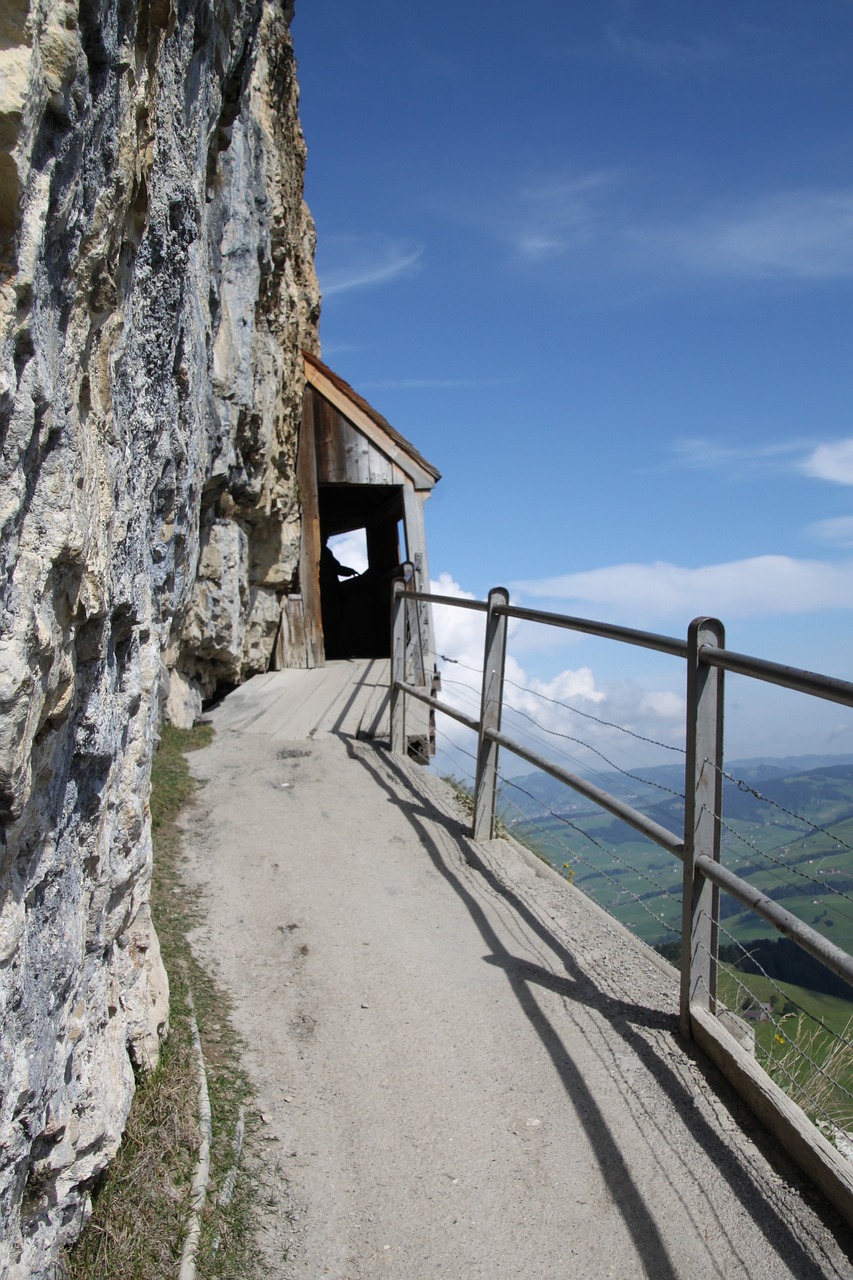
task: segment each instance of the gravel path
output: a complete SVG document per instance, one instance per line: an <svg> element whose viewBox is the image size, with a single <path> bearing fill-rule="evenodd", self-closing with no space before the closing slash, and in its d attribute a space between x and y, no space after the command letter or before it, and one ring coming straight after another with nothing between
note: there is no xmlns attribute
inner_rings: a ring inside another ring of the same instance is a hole
<svg viewBox="0 0 853 1280"><path fill-rule="evenodd" d="M731 1097L714 1071L691 1055L675 1034L675 974L570 886L509 842L470 842L450 790L427 772L372 745L330 736L295 743L222 730L209 748L191 757L194 772L208 783L186 825L189 874L207 893L210 924L195 942L232 994L265 1121L274 1203L268 1216L267 1246L275 1275L291 1280L390 1278L397 1280L502 1280L707 1277L853 1277L849 1238Z"/></svg>

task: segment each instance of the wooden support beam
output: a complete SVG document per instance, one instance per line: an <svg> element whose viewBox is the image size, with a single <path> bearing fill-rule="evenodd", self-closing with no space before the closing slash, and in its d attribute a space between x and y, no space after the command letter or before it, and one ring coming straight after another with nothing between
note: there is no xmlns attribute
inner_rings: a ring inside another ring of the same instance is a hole
<svg viewBox="0 0 853 1280"><path fill-rule="evenodd" d="M475 803L472 833L474 840L493 839L498 781L499 746L484 734L488 728L500 732L506 647L507 615L496 613L497 607L509 605L509 594L505 588L499 587L489 592L485 643L479 741L475 789Z"/></svg>
<svg viewBox="0 0 853 1280"><path fill-rule="evenodd" d="M701 874L695 862L701 856L720 862L720 819L722 804L723 730L723 671L701 662L700 650L704 644L724 648L725 635L722 623L712 618L696 618L691 624L688 637L687 672L687 743L683 880L680 1021L683 1036L691 1038L691 1010L694 1006L715 1013L719 906L719 889Z"/></svg>
<svg viewBox="0 0 853 1280"><path fill-rule="evenodd" d="M297 473L302 515L302 529L300 553L300 584L304 608L306 659L308 667L324 666L325 656L322 623L319 569L321 546L321 534L314 431L313 392L306 384L303 400L303 412L297 459Z"/></svg>
<svg viewBox="0 0 853 1280"><path fill-rule="evenodd" d="M316 366L306 360L305 371L308 384L313 387L365 435L367 439L400 468L418 489L432 489L436 483L437 473L430 473L397 442L388 435L371 417Z"/></svg>

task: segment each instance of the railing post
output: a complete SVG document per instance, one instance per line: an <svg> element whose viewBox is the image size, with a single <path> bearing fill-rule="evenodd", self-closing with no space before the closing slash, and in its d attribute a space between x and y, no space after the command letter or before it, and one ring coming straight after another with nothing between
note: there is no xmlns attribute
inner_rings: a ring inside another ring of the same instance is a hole
<svg viewBox="0 0 853 1280"><path fill-rule="evenodd" d="M493 838L497 788L499 746L485 736L485 729L500 731L506 647L507 615L497 613L497 607L509 605L509 594L505 588L499 587L490 591L488 601L478 751L475 790L475 802L472 834L475 839L489 839Z"/></svg>
<svg viewBox="0 0 853 1280"><path fill-rule="evenodd" d="M394 754L406 755L405 708L405 694L397 688L397 681L405 681L406 649L406 624L407 614L406 585L404 580L395 579L393 585L391 640L390 693L391 749Z"/></svg>
<svg viewBox="0 0 853 1280"><path fill-rule="evenodd" d="M413 684L423 687L427 686L425 652L425 636L427 632L425 621L427 605L420 601L412 601L414 624L411 629L413 642ZM429 583L425 583L422 571L422 555L418 551L413 557L413 585L416 591L429 591Z"/></svg>
<svg viewBox="0 0 853 1280"><path fill-rule="evenodd" d="M696 1005L713 1013L716 1009L719 890L695 870L695 858L700 855L720 860L723 748L723 670L701 663L701 646L725 647L724 625L716 619L701 617L691 623L688 635L687 676L687 715L684 862L682 930L680 1021L682 1034L689 1039L692 1034L690 1008Z"/></svg>

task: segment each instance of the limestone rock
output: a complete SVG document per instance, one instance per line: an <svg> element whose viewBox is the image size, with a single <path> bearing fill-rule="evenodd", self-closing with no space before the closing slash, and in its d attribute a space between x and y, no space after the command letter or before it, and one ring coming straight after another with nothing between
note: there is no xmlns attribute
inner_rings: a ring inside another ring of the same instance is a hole
<svg viewBox="0 0 853 1280"><path fill-rule="evenodd" d="M170 671L164 669L164 681L167 685L164 711L166 719L175 727L181 729L191 729L201 715L203 703L202 691L197 682L176 669Z"/></svg>
<svg viewBox="0 0 853 1280"><path fill-rule="evenodd" d="M147 906L151 869L149 790L151 756L164 703L188 723L205 697L269 663L281 595L291 587L298 553L299 521L294 465L302 388L302 347L315 348L319 302L313 266L313 227L302 200L303 151L288 11L274 0L184 0L179 15L172 1L4 0L0 13L0 815L0 1004L4 1011L0 1075L0 1275L42 1277L85 1219L92 1184L117 1148L138 1071L152 1066L167 1024L167 985Z"/></svg>
<svg viewBox="0 0 853 1280"><path fill-rule="evenodd" d="M246 608L248 543L245 533L235 521L218 519L207 531L199 560L197 577L181 634L182 665L195 679L207 696L213 693L217 683L238 684L240 677Z"/></svg>
<svg viewBox="0 0 853 1280"><path fill-rule="evenodd" d="M252 586L250 593L250 602L244 635L244 642L242 660L244 677L266 670L269 664L269 656L275 641L279 626L281 607L277 593L273 590L259 586Z"/></svg>

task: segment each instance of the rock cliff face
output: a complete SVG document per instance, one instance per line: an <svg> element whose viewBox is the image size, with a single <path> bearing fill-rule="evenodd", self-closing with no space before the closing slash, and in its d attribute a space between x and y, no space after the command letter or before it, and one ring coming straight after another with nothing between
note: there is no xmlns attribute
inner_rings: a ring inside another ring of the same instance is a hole
<svg viewBox="0 0 853 1280"><path fill-rule="evenodd" d="M213 690L268 666L282 593L292 585L300 535L294 463L302 384L301 347L315 348L318 299L313 268L313 229L301 197L304 158L287 6L270 0L30 0L4 0L0 12L0 618L0 853L0 1274L46 1276L57 1249L80 1230L93 1181L115 1151L132 1097L134 1072L155 1062L167 1019L167 985L147 907L151 860L148 797L151 755L164 704L185 724Z"/></svg>

